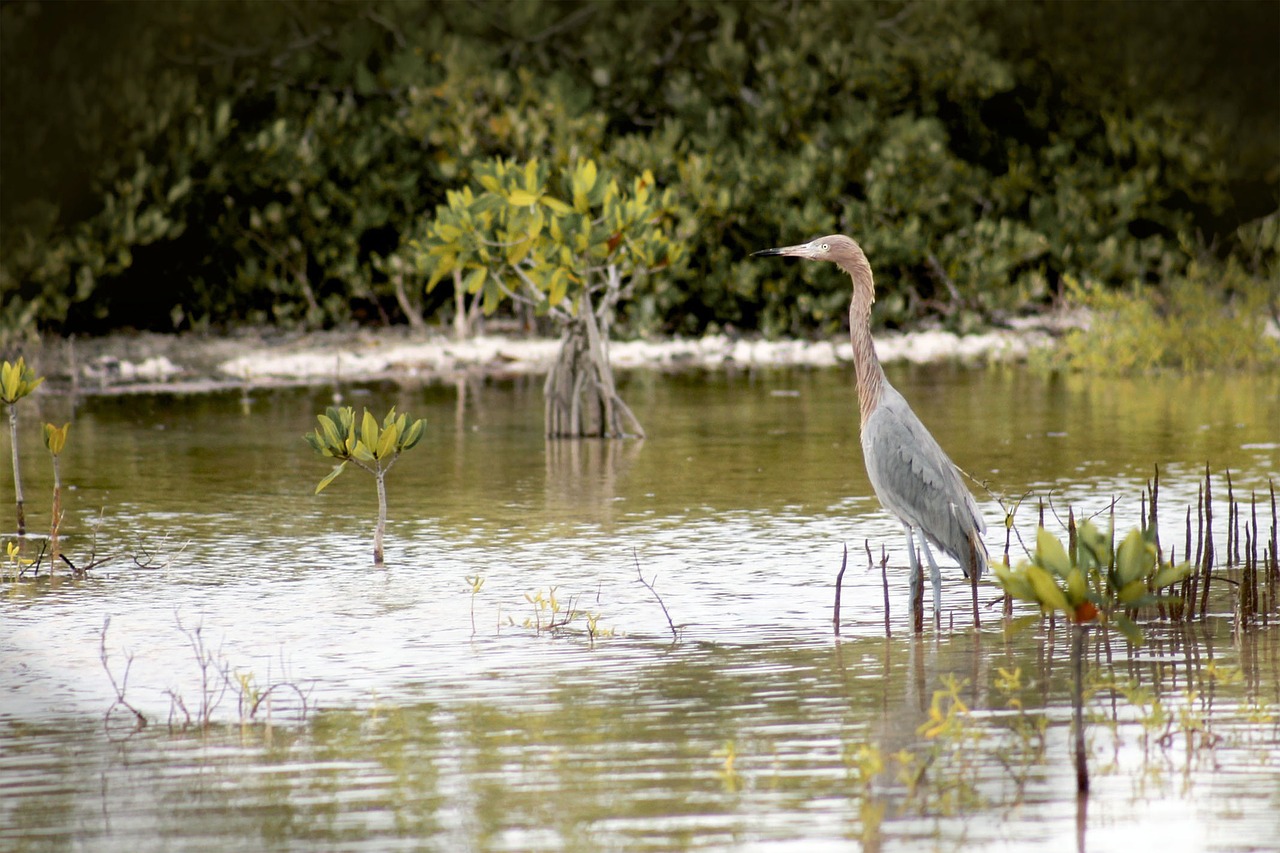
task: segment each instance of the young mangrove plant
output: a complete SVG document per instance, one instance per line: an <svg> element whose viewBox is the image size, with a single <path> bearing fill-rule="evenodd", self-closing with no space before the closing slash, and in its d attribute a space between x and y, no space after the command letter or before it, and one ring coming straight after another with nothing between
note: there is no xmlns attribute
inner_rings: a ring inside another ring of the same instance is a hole
<svg viewBox="0 0 1280 853"><path fill-rule="evenodd" d="M428 292L447 276L479 299L487 316L507 301L552 319L562 332L559 353L545 380L544 428L549 438L642 436L645 430L618 393L608 353L610 333L619 306L641 288L652 288L652 275L679 263L685 251L671 236L670 213L676 198L671 190L658 191L653 175L647 171L627 182L584 158L556 170L534 159L523 163L494 159L476 165L476 184L447 192L447 204L436 207L435 219L420 221L418 236L407 241L400 251L419 272L427 275Z"/></svg>
<svg viewBox="0 0 1280 853"><path fill-rule="evenodd" d="M0 401L6 404L8 408L17 523L17 535L24 536L25 529L24 499L21 480L16 405L19 400L33 392L43 381L43 377L36 377L35 373L26 365L21 356L14 364L6 360L0 366Z"/></svg>
<svg viewBox="0 0 1280 853"><path fill-rule="evenodd" d="M1113 529L1103 532L1087 520L1075 529L1068 548L1041 526L1038 531L1035 555L1014 569L997 562L993 567L997 580L1011 597L1039 605L1042 613L1062 612L1072 627L1073 709L1078 792L1086 794L1089 786L1083 729L1083 680L1084 646L1088 629L1095 625L1118 629L1131 644L1138 645L1144 640L1142 631L1131 615L1142 607L1157 603L1157 592L1188 578L1193 568L1188 561L1177 565L1160 559L1154 526L1132 530L1117 549Z"/></svg>
<svg viewBox="0 0 1280 853"><path fill-rule="evenodd" d="M331 472L319 482L315 490L316 495L330 484L350 462L372 474L376 481L378 504L378 518L375 530L374 551L374 566L383 566L383 542L387 515L385 476L403 454L414 447L421 439L425 430L425 420L411 420L404 414L397 416L394 406L381 423L366 409L358 429L352 407L330 407L316 418L320 425L303 437L318 454L340 460Z"/></svg>
<svg viewBox="0 0 1280 853"><path fill-rule="evenodd" d="M66 423L60 428L51 423L44 423L43 428L44 442L52 457L54 483L53 487L52 512L49 541L50 553L50 571L52 572L60 555L59 538L60 525L62 517L61 497L60 456L64 448L70 424Z"/></svg>

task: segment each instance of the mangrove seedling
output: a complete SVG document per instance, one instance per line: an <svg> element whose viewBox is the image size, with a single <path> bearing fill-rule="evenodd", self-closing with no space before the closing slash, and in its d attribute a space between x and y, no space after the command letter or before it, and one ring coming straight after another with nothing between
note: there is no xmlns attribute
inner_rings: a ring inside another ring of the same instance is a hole
<svg viewBox="0 0 1280 853"><path fill-rule="evenodd" d="M1083 728L1083 674L1085 638L1090 627L1117 628L1131 644L1138 645L1144 640L1142 630L1129 614L1157 601L1154 593L1183 581L1193 569L1189 561L1177 565L1159 560L1155 527L1134 528L1116 549L1113 529L1103 532L1086 519L1079 527L1070 550L1043 527L1038 529L1036 551L1031 561L1012 568L997 562L993 567L997 580L1011 597L1037 604L1043 613L1062 612L1072 627L1073 709L1078 792L1086 793L1089 787Z"/></svg>
<svg viewBox="0 0 1280 853"><path fill-rule="evenodd" d="M54 482L52 504L52 513L49 542L50 548L51 571L60 555L59 538L60 523L62 516L61 500L60 455L64 447L70 424L66 423L60 428L51 423L44 423L43 428L44 442L52 457Z"/></svg>
<svg viewBox="0 0 1280 853"><path fill-rule="evenodd" d="M348 462L371 473L376 481L378 504L378 518L375 530L374 551L374 566L383 566L383 543L387 512L386 503L385 476L402 454L413 448L421 439L425 430L425 421L420 419L411 422L406 415L396 415L394 406L381 423L366 409L358 429L352 407L329 407L324 414L317 415L319 426L303 437L318 454L337 459L338 463L329 474L320 481L315 490L316 495L330 484L345 468Z"/></svg>
<svg viewBox="0 0 1280 853"><path fill-rule="evenodd" d="M43 381L43 377L36 377L35 372L25 365L24 359L20 356L14 364L6 360L0 366L0 401L8 406L13 473L15 492L17 523L17 535L24 536L25 530L24 497L21 483L16 404L22 398L33 392Z"/></svg>

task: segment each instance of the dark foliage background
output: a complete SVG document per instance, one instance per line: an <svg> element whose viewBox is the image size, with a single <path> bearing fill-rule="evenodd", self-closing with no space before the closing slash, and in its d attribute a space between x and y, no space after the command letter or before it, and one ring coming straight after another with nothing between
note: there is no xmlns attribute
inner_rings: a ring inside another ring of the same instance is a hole
<svg viewBox="0 0 1280 853"><path fill-rule="evenodd" d="M897 325L930 313L956 329L1047 304L1074 279L1110 288L1196 276L1209 288L1270 287L1280 249L1280 5L1273 2L1073 3L790 2L524 2L489 3L7 2L0 9L0 324L5 333L209 329L253 322L312 327L405 321L381 263L485 157L541 158L559 166L589 156L627 176L648 169L675 195L672 217L686 257L623 307L622 333L697 333L730 326L771 335L826 334L843 322L846 283L809 266L753 263L749 252L838 230L857 237L877 267L879 321ZM454 310L447 280L412 308L430 317Z"/></svg>

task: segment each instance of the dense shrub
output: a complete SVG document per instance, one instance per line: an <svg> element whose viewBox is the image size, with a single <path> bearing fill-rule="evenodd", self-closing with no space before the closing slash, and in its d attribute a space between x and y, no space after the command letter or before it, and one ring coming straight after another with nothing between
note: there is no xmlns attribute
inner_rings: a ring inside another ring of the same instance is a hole
<svg viewBox="0 0 1280 853"><path fill-rule="evenodd" d="M1088 4L684 2L666 3L13 3L0 7L0 178L0 329L98 332L120 327L197 328L251 322L317 327L354 321L384 323L453 309L447 284L426 297L397 298L382 261L487 157L540 158L559 168L586 156L623 175L650 171L675 193L675 231L688 261L620 307L624 331L695 333L726 326L772 334L827 334L843 322L847 284L823 268L753 264L749 251L837 230L857 236L876 266L881 322L899 323L932 313L956 328L1059 298L1068 276L1107 289L1203 282L1205 248L1246 278L1254 274L1240 226L1274 211L1280 194L1280 69L1273 44L1280 11L1273 3Z"/></svg>

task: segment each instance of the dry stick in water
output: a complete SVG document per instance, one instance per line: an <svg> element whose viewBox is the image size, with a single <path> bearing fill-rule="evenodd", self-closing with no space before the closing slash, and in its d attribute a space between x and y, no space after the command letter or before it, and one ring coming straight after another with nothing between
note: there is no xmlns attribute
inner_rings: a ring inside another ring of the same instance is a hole
<svg viewBox="0 0 1280 853"><path fill-rule="evenodd" d="M1199 600L1200 569L1203 559L1204 537L1204 493L1203 484L1198 485L1196 541L1196 554L1190 578L1191 582L1187 617L1188 621L1194 618L1196 605Z"/></svg>
<svg viewBox="0 0 1280 853"><path fill-rule="evenodd" d="M1278 538L1280 538L1280 528L1277 523L1277 506L1275 486L1274 481L1269 480L1271 515L1270 556L1267 585L1269 598L1268 612L1277 610L1277 587L1280 583L1280 552L1278 552Z"/></svg>
<svg viewBox="0 0 1280 853"><path fill-rule="evenodd" d="M890 602L887 575L888 556L882 544L882 558L880 566L882 579L885 637L891 637L890 611ZM874 569L874 562L868 540L864 540L864 546L867 556L869 569ZM843 565L841 572L843 575Z"/></svg>
<svg viewBox="0 0 1280 853"><path fill-rule="evenodd" d="M834 634L839 637L840 631L840 614L842 583L844 574L847 567L847 559L848 555L847 542L843 546L842 564L836 578L834 600L833 620Z"/></svg>
<svg viewBox="0 0 1280 853"><path fill-rule="evenodd" d="M1251 492L1251 520L1248 526L1251 527L1250 545L1247 557L1249 568L1249 590L1250 606L1249 613L1251 618L1256 621L1259 610L1259 600L1257 562L1258 545L1259 541L1257 518L1256 492Z"/></svg>
<svg viewBox="0 0 1280 853"><path fill-rule="evenodd" d="M1202 619L1207 613L1207 606L1210 584L1210 574L1214 557L1212 526L1212 507L1211 484L1208 465L1206 465L1205 474L1205 537L1202 568L1203 566L1204 584L1201 593L1201 605L1200 610Z"/></svg>
<svg viewBox="0 0 1280 853"><path fill-rule="evenodd" d="M1228 513L1226 558L1225 563L1227 569L1240 561L1239 540L1239 512L1234 500L1232 479L1229 468L1226 470Z"/></svg>
<svg viewBox="0 0 1280 853"><path fill-rule="evenodd" d="M633 558L635 562L638 577L640 582L654 597L658 602L668 622L668 624L673 636L673 642L678 642L678 632L661 597L657 592L652 583L645 580L642 574L638 559L638 555L635 548L633 548Z"/></svg>

